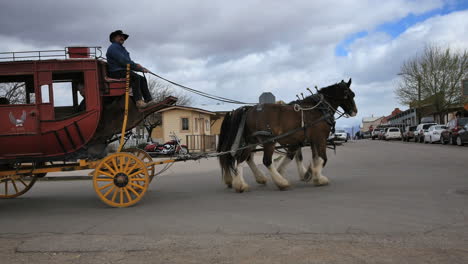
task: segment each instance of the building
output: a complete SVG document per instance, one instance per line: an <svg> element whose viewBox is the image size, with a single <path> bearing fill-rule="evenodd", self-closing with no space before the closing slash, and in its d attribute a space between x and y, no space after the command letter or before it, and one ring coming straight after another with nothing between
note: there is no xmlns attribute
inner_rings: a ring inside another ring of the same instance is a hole
<svg viewBox="0 0 468 264"><path fill-rule="evenodd" d="M407 126L413 126L418 124L417 120L416 109L412 108L407 110L399 112L399 113L394 115L389 118L388 119L388 123L391 124L403 124Z"/></svg>
<svg viewBox="0 0 468 264"><path fill-rule="evenodd" d="M187 145L190 151L194 152L199 151L212 151L216 149L216 136L212 134L211 126L212 118L216 116L216 113L207 110L194 107L180 106L173 106L157 112L161 114L162 124L154 129L151 136L154 141L161 143L171 140L171 134L173 133L181 139L181 143Z"/></svg>
<svg viewBox="0 0 468 264"><path fill-rule="evenodd" d="M366 117L362 119L362 124L360 130L362 132L366 132L371 130L381 124L383 119L384 119L384 116L378 117L370 116L372 117Z"/></svg>

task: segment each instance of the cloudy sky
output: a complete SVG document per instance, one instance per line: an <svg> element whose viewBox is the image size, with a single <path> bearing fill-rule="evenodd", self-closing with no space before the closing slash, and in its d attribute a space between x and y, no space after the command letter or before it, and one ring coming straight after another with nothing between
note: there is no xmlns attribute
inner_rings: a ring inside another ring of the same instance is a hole
<svg viewBox="0 0 468 264"><path fill-rule="evenodd" d="M362 117L373 115L388 115L395 107L406 108L395 100L393 92L398 80L399 67L403 61L421 51L425 44L449 45L455 49L466 49L468 45L468 0L391 0L387 1L371 0L309 1L305 0L271 1L178 1L88 1L17 0L0 2L0 51L15 51L57 48L79 45L102 46L104 51L109 44L108 36L111 31L121 29L131 36L125 44L133 59L155 72L175 81L207 92L242 101L255 102L260 94L267 91L275 94L278 100L291 101L308 87L323 87L342 80L352 78L359 113L357 117L339 122L342 127L359 123ZM216 104L194 95L193 100L195 104Z"/></svg>

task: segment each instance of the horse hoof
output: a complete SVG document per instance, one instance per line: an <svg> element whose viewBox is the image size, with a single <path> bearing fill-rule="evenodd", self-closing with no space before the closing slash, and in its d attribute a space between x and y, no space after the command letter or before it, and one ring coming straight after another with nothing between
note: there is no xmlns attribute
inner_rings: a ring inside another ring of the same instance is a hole
<svg viewBox="0 0 468 264"><path fill-rule="evenodd" d="M227 188L231 189L232 188L232 184L226 184L227 186Z"/></svg>
<svg viewBox="0 0 468 264"><path fill-rule="evenodd" d="M245 188L236 189L237 194L238 193L242 193L249 190L249 188L247 187L243 187Z"/></svg>
<svg viewBox="0 0 468 264"><path fill-rule="evenodd" d="M239 186L235 186L234 188L237 193L242 193L249 190L249 186L247 184L243 184Z"/></svg>
<svg viewBox="0 0 468 264"><path fill-rule="evenodd" d="M289 186L278 186L278 189L281 191L285 191L289 189L291 187Z"/></svg>
<svg viewBox="0 0 468 264"><path fill-rule="evenodd" d="M319 178L313 179L313 184L316 186L325 186L329 184L329 179L324 176L320 176Z"/></svg>
<svg viewBox="0 0 468 264"><path fill-rule="evenodd" d="M255 181L259 184L265 185L267 182L267 180L266 179L260 179L262 180L257 180Z"/></svg>

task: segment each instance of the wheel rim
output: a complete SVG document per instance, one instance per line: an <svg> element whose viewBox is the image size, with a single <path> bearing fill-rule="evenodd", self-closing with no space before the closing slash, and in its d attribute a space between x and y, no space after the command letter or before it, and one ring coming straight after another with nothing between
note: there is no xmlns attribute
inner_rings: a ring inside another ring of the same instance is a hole
<svg viewBox="0 0 468 264"><path fill-rule="evenodd" d="M127 207L133 205L142 199L148 188L150 180L146 165L134 155L129 153L115 153L103 159L96 168L94 173L93 180L94 189L102 201L108 205L115 207Z"/></svg>
<svg viewBox="0 0 468 264"><path fill-rule="evenodd" d="M125 150L125 151L134 155L143 162L146 163L154 162L151 156L145 151L137 148L130 148ZM147 168L148 174L150 178L150 182L152 181L156 173L156 167L155 164L147 166Z"/></svg>
<svg viewBox="0 0 468 264"><path fill-rule="evenodd" d="M37 176L15 175L10 175L12 176L7 176L0 179L0 198L14 198L24 194L33 186L37 179Z"/></svg>

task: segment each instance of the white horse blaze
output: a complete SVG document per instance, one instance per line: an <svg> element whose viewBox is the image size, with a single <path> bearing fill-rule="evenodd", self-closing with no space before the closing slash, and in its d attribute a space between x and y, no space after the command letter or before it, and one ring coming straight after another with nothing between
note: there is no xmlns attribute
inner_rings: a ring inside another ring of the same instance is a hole
<svg viewBox="0 0 468 264"><path fill-rule="evenodd" d="M327 185L329 182L328 178L324 176L321 173L323 168L324 160L320 157L318 157L313 159L313 164L311 164L312 176L312 180L314 184L315 185L319 186L323 185Z"/></svg>
<svg viewBox="0 0 468 264"><path fill-rule="evenodd" d="M248 164L253 173L257 183L262 184L266 184L267 180L267 179L257 166L254 161L254 154L251 154L249 159L247 160L247 164Z"/></svg>

